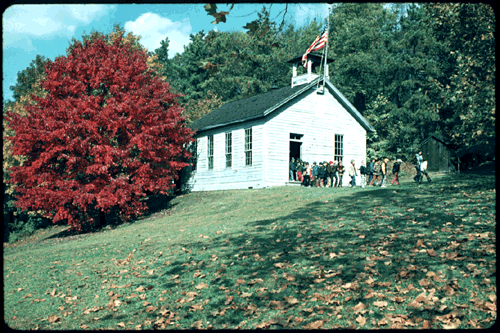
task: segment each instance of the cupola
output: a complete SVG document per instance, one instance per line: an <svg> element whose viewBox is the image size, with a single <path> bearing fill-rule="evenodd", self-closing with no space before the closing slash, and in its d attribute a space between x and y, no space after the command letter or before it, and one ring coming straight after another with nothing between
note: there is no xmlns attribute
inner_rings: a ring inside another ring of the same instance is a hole
<svg viewBox="0 0 500 333"><path fill-rule="evenodd" d="M293 74L291 82L291 87L311 82L320 75L314 73L316 68L321 65L325 67L325 58L318 52L312 52L307 54L307 72L301 75L297 75L297 66L303 66L302 62L302 58L303 54L300 54L289 60L286 62L293 64ZM332 58L327 57L326 62L326 68L325 72L328 79L328 64L334 61Z"/></svg>

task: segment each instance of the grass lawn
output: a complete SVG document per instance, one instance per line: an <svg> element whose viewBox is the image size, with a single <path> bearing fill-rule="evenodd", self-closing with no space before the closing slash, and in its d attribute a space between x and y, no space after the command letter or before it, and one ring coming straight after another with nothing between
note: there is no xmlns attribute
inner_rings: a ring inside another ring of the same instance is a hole
<svg viewBox="0 0 500 333"><path fill-rule="evenodd" d="M496 321L496 196L494 171L486 170L456 175L431 175L433 181L419 186L408 175L399 186L360 188L309 188L291 187L194 193L177 197L168 202L156 202L154 212L140 220L111 229L76 236L66 235L62 226L56 226L40 231L32 237L14 244L4 244L4 320L13 329L140 329L165 328L179 329L204 328L278 329L283 328L488 328Z"/></svg>

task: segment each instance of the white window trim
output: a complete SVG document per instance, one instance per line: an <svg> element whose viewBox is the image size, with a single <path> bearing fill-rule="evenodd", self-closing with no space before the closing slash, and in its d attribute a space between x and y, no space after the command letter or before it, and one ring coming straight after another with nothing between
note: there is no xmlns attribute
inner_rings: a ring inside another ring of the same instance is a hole
<svg viewBox="0 0 500 333"><path fill-rule="evenodd" d="M252 150L253 146L253 133L252 128L246 128L244 131L245 138L244 143L245 144L244 149L245 155L244 153L245 162L245 166L252 166L253 162Z"/></svg>
<svg viewBox="0 0 500 333"><path fill-rule="evenodd" d="M207 135L207 169L209 170L213 170L214 166L214 158L213 154L214 150L214 137L213 135L209 135L208 137Z"/></svg>
<svg viewBox="0 0 500 333"><path fill-rule="evenodd" d="M334 134L334 159L335 161L344 162L343 160L344 154L343 156L344 148L344 134ZM337 154L338 150L337 149L338 142L337 137L339 137L341 138L340 143L339 152L342 154Z"/></svg>
<svg viewBox="0 0 500 333"><path fill-rule="evenodd" d="M232 132L226 132L225 135L225 148L226 164L226 168L231 168L232 166ZM229 161L229 166L228 164Z"/></svg>

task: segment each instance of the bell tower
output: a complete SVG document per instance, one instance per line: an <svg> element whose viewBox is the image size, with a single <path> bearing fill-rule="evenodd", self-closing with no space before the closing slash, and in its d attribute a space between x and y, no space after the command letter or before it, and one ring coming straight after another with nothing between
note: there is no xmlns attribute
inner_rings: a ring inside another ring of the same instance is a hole
<svg viewBox="0 0 500 333"><path fill-rule="evenodd" d="M316 68L321 65L326 67L325 73L327 78L329 77L328 72L328 64L334 61L332 58L327 58L325 66L325 60L320 53L312 52L307 55L307 72L301 75L297 75L297 67L302 65L302 53L287 61L287 62L293 65L293 73L291 81L291 87L308 83L312 81L316 78L321 76L315 73Z"/></svg>

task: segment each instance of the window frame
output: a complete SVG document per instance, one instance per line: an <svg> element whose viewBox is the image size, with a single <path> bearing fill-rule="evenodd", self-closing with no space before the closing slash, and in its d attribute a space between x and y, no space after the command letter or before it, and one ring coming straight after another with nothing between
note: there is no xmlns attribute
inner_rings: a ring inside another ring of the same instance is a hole
<svg viewBox="0 0 500 333"><path fill-rule="evenodd" d="M207 164L208 170L213 170L214 168L213 151L214 153L214 135L208 135L207 138L207 158L208 166Z"/></svg>
<svg viewBox="0 0 500 333"><path fill-rule="evenodd" d="M232 132L226 132L225 135L225 148L226 164L226 168L231 168L232 166Z"/></svg>
<svg viewBox="0 0 500 333"><path fill-rule="evenodd" d="M253 138L252 128L247 128L245 130L244 128L245 137L244 144L245 144L244 149L245 155L244 153L245 159L245 166L252 166L253 163L252 158Z"/></svg>
<svg viewBox="0 0 500 333"><path fill-rule="evenodd" d="M341 162L343 163L343 156L344 158L343 151L343 144L344 134L334 134L334 161Z"/></svg>

